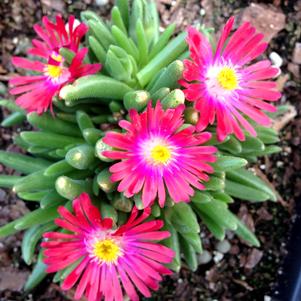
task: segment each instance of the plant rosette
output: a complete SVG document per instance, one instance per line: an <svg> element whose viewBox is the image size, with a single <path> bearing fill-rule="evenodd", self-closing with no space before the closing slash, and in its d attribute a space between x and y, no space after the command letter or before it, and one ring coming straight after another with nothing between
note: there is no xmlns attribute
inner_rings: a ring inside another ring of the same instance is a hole
<svg viewBox="0 0 301 301"><path fill-rule="evenodd" d="M84 11L78 24L71 15L66 25L60 16L54 23L43 17L43 26L35 25L37 36L29 53L38 59L12 58L15 66L35 71L29 75L16 77L11 80L11 93L18 95L16 102L1 100L0 104L13 112L1 125L6 126L17 124L25 119L34 127L34 131L25 131L15 136L14 143L23 149L26 155L0 151L0 163L21 172L22 176L0 175L0 187L10 188L24 201L36 202L36 209L0 228L1 238L25 229L22 245L22 257L27 264L36 263L24 288L28 292L41 282L48 272L56 272L52 281L61 283L62 289L68 290L75 286L75 300L85 295L89 301L106 300L122 300L125 294L132 300L139 300L138 293L150 298L152 290L157 290L163 275L178 272L183 264L195 271L198 266L198 254L203 252L199 225L205 225L215 238L223 241L226 231L232 231L248 244L257 247L261 245L253 232L230 210L229 205L234 202L250 202L277 201L276 193L251 170L252 165L259 157L278 152L278 133L269 126L271 120L287 109L280 106L278 112L270 103L280 98L273 80L278 71L266 60L253 62L268 46L262 40L264 36L247 22L232 33L234 18L230 18L216 43L211 30L200 26L192 27L174 37L175 24L170 25L160 35L158 14L154 1L133 0L131 5L125 0L117 0L112 10L110 22L106 22L91 11Z"/></svg>

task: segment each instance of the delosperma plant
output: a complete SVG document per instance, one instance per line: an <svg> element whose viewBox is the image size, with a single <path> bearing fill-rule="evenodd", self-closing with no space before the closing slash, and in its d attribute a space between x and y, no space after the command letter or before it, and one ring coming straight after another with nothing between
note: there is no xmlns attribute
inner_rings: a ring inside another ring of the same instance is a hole
<svg viewBox="0 0 301 301"><path fill-rule="evenodd" d="M5 126L17 124L26 118L34 129L16 134L14 141L26 154L0 151L0 163L21 172L22 176L0 175L0 186L13 189L19 198L36 204L34 210L24 216L0 227L1 238L25 229L22 245L22 257L27 264L35 264L24 289L31 290L49 273L54 273L53 282L60 282L63 290L75 289L74 298L78 299L85 295L89 301L106 300L123 300L125 294L132 300L139 300L138 292L147 297L151 297L151 290L157 290L163 275L178 271L184 264L194 271L198 268L198 255L203 251L199 227L204 224L216 239L224 240L226 231L232 231L248 244L259 247L260 243L254 234L229 208L230 203L244 201L257 202L278 200L274 191L250 169L259 157L279 151L277 132L269 126L277 108L268 103L278 100L280 96L273 79L279 71L267 60L257 60L267 47L262 35L246 22L232 33L234 18L230 18L218 39L207 29L199 25L172 37L176 26L172 24L160 33L156 6L153 1L133 0L130 5L127 0L117 0L112 12L111 21L107 23L91 11L82 12L80 22L71 16L66 24L59 15L54 22L44 16L42 24L34 27L38 37L32 41L33 46L28 52L30 59L13 57L12 62L16 67L31 70L28 74L10 79L11 94L17 95L16 102L4 100L0 103L14 112L1 123Z"/></svg>

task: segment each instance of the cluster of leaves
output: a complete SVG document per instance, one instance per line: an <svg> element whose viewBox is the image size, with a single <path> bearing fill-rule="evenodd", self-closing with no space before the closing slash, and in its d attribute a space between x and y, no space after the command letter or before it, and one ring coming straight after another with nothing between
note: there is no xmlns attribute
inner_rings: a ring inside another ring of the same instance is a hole
<svg viewBox="0 0 301 301"><path fill-rule="evenodd" d="M127 1L117 0L112 12L111 21L107 23L94 13L87 10L81 14L82 20L88 24L90 29L85 42L89 50L90 63L99 62L103 65L102 73L81 78L61 89L60 98L53 101L55 118L47 113L40 115L34 113L26 114L11 102L2 100L0 104L12 110L13 114L3 121L2 126L10 126L26 119L37 130L20 132L14 139L15 144L22 148L28 155L0 151L0 162L24 175L22 176L0 176L0 187L12 188L23 201L36 202L36 209L24 216L0 228L0 237L13 234L21 230L26 230L22 246L23 259L28 265L34 261L34 254L43 233L55 229L54 219L58 216L57 207L63 205L71 210L71 201L82 192L87 192L96 200L103 216L112 218L117 225L123 224L134 205L141 209L143 205L139 196L128 198L116 191L116 184L110 181L110 160L102 156L102 151L109 147L101 141L107 129L118 130L117 123L121 118L126 118L127 111L132 108L143 111L150 100L154 102L160 99L164 108L175 107L185 101L185 97L178 83L184 69L182 60L188 56L188 51L184 33L172 38L176 26L171 25L159 35L159 21L154 1L134 0L130 10ZM258 157L280 151L274 144L279 141L277 133L272 129L254 125L259 137L246 136L246 141L240 141L231 135L221 143L217 140L214 126L208 129L212 134L212 138L208 144L218 147L218 159L213 165L215 171L205 185L207 190L196 191L191 203L174 204L169 198L166 208L161 209L156 203L152 207L152 217L164 219L166 228L172 235L164 243L176 251L176 256L170 267L177 272L184 261L193 271L198 267L197 254L202 252L202 245L200 237L200 223L204 224L219 241L224 239L226 230L231 230L251 245L259 246L259 242L255 236L229 209L229 205L236 199L258 202L269 200L276 201L276 197L273 191L249 169L250 164L257 161ZM27 290L33 288L45 275L45 267L40 253L35 269L26 286ZM193 107L186 106L185 117L187 123L196 124L196 117ZM57 273L53 280L58 282L64 279L74 267L68 267L65 271ZM74 54L66 49L61 49L60 54L70 63Z"/></svg>

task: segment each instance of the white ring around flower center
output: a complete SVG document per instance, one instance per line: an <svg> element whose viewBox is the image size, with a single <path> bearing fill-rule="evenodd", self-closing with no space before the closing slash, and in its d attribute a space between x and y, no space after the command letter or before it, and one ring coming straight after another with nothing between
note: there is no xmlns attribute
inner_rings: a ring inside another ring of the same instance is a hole
<svg viewBox="0 0 301 301"><path fill-rule="evenodd" d="M122 245L122 238L118 237L113 237L111 234L112 231L106 231L100 230L92 233L87 236L85 240L86 249L92 261L94 261L101 265L102 264L116 264L119 257L123 256L124 252Z"/></svg>
<svg viewBox="0 0 301 301"><path fill-rule="evenodd" d="M161 137L151 137L143 142L141 145L140 152L141 156L150 164L156 166L165 166L169 164L177 155L176 151L176 147L172 145L165 139Z"/></svg>
<svg viewBox="0 0 301 301"><path fill-rule="evenodd" d="M230 62L220 62L210 66L207 70L205 77L206 88L209 94L214 98L220 101L227 101L228 97L232 95L236 90L240 88L240 79L241 77L237 69L237 67Z"/></svg>

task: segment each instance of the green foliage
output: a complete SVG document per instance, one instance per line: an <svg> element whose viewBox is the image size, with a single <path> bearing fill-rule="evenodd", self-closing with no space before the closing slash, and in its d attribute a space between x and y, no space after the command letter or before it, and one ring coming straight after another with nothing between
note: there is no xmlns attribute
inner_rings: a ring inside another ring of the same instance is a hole
<svg viewBox="0 0 301 301"><path fill-rule="evenodd" d="M26 284L25 282L24 290L27 292L28 292L35 288L38 284L42 282L43 280L47 275L46 270L47 266L43 263L43 256L41 252L40 252L36 263L31 274L27 280Z"/></svg>
<svg viewBox="0 0 301 301"><path fill-rule="evenodd" d="M0 151L0 163L5 164L6 166L16 170L22 173L27 174L32 173L38 171L47 167L52 163L44 159L31 157L17 153L10 152Z"/></svg>
<svg viewBox="0 0 301 301"><path fill-rule="evenodd" d="M23 238L21 250L22 250L22 257L26 264L30 265L32 263L36 247L42 236L44 232L53 231L56 227L51 221L51 223L43 225L39 225L33 226L26 231Z"/></svg>
<svg viewBox="0 0 301 301"><path fill-rule="evenodd" d="M75 125L69 122L57 119L49 114L45 113L43 115L39 115L36 113L31 113L27 115L27 121L33 126L39 129L55 133L69 136L80 137L79 128Z"/></svg>
<svg viewBox="0 0 301 301"><path fill-rule="evenodd" d="M181 104L184 104L185 100L185 96L183 91L179 89L175 89L169 93L163 98L161 102L164 109L171 108L175 108Z"/></svg>
<svg viewBox="0 0 301 301"><path fill-rule="evenodd" d="M0 104L13 112L1 125L9 126L26 120L37 130L22 132L14 138L15 143L25 151L26 155L0 151L0 163L19 171L23 176L12 176L0 175L0 187L11 188L24 200L36 202L37 208L23 217L0 228L0 237L11 235L20 230L26 230L22 246L22 255L25 262L30 265L34 260L35 251L43 233L55 228L53 221L58 215L57 206L65 206L70 209L71 201L81 193L86 192L90 194L94 202L101 210L103 217L111 217L117 225L123 225L134 205L143 210L140 194L128 199L116 190L116 183L111 183L109 170L112 160L103 156L102 151L113 149L104 143L102 138L108 130L120 131L116 125L120 119L126 119L128 111L133 108L141 112L145 109L149 101L155 103L160 100L164 108L173 108L185 102L185 96L178 83L182 76L184 68L182 60L188 56L185 31L173 39L175 25L171 25L159 34L158 16L154 1L133 0L131 7L127 0L117 0L112 11L112 22L106 23L92 11L81 12L81 19L88 24L90 29L86 37L91 63L100 63L104 66L99 74L83 77L70 84L63 87L58 98L54 100L54 116L47 113L40 115L33 113L27 114L11 101L1 100ZM208 182L204 183L205 190L195 192L190 203L175 204L169 198L165 208L161 208L155 203L152 207L152 217L165 220L164 229L170 232L171 236L164 241L165 245L173 249L176 255L169 267L178 272L183 262L192 270L196 270L198 265L198 254L203 251L200 235L200 224L206 226L216 239L224 240L226 231L232 231L250 245L258 247L259 242L254 234L229 210L229 205L238 199L242 201L260 202L268 200L277 201L276 193L249 169L258 157L279 151L279 147L275 145L279 140L278 133L272 129L254 125L258 134L257 138L246 135L246 141L239 141L233 135L221 142L217 140L214 125L208 129L213 134L207 145L215 145L218 150L216 162L211 165L215 169ZM26 284L25 289L30 290L46 276L41 252L32 274ZM199 117L194 108L188 105L185 111L185 123L196 124ZM55 275L54 281L60 282L81 262L80 261ZM62 49L61 53L70 63L74 54ZM206 35L211 33L203 28Z"/></svg>
<svg viewBox="0 0 301 301"><path fill-rule="evenodd" d="M26 119L26 115L24 113L20 112L14 112L11 114L2 121L1 124L2 127L8 127L20 124L21 123Z"/></svg>
<svg viewBox="0 0 301 301"><path fill-rule="evenodd" d="M92 75L84 78L81 78L75 81L73 84L64 86L60 92L60 96L64 99L67 106L72 107L78 104L83 103L98 103L108 105L109 101L113 99L117 100L121 100L126 93L132 90L129 86L115 79L102 75Z"/></svg>
<svg viewBox="0 0 301 301"><path fill-rule="evenodd" d="M146 91L142 90L138 90L136 91L128 92L124 97L124 107L128 110L132 109L133 108L140 112L141 111L145 108L147 104L150 99L150 94Z"/></svg>

